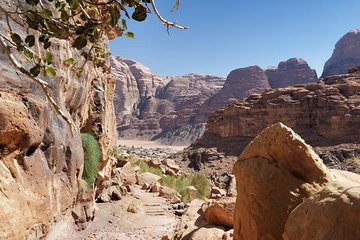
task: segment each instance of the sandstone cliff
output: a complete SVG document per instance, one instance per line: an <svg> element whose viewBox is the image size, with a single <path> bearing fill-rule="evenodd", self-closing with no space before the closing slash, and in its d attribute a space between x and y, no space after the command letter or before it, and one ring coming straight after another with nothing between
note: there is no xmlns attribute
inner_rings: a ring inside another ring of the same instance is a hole
<svg viewBox="0 0 360 240"><path fill-rule="evenodd" d="M313 146L327 164L340 168L347 168L341 161L360 153L359 148L359 131L357 125L360 119L359 111L360 101L360 74L355 72L350 74L334 76L323 79L318 83L284 88L267 90L262 95L254 94L245 100L230 105L215 112L210 116L204 136L195 143L192 147L217 147L219 151L232 155L238 155L250 140L259 134L261 130L272 124L281 121L302 135L307 142Z"/></svg>
<svg viewBox="0 0 360 240"><path fill-rule="evenodd" d="M194 140L202 134L204 129L203 124L197 124L194 119L198 109L203 102L220 90L224 82L224 78L209 75L193 74L189 74L184 76L161 78L157 75L151 73L149 69L142 65L131 60L125 60L118 57L111 57L112 69L116 79L116 92L115 105L117 120L117 124L120 136L126 138L154 139L172 144L187 144Z"/></svg>
<svg viewBox="0 0 360 240"><path fill-rule="evenodd" d="M266 89L270 88L267 77L264 72L260 67L256 66L250 66L252 67L241 68L234 70L228 75L225 83L223 88L216 94L207 100L201 107L196 117L196 122L206 122L209 115L214 111L228 105L229 104L245 98L249 96L253 93L261 93Z"/></svg>
<svg viewBox="0 0 360 240"><path fill-rule="evenodd" d="M72 48L70 43L65 41L53 41L50 49L53 54L58 77L54 79L42 77L48 81L51 94L64 114L73 121L75 127L73 135L68 125L54 110L39 86L30 79L15 69L5 54L0 59L0 173L0 220L0 239L39 239L43 237L49 232L52 223L58 221L65 215L70 213L77 201L78 189L78 180L82 177L83 167L83 153L80 132L91 132L97 137L102 149L101 165L99 169L99 179L105 179L109 176L111 164L108 157L115 138L115 121L113 107L113 101L115 82L111 75L101 69L94 68L91 62L85 63L83 72L79 78L66 67L64 62L71 57L81 62L83 58ZM13 30L22 36L26 31L19 19L9 19ZM0 34L8 37L5 15L0 11ZM6 0L2 2L2 7L7 11L15 11L14 1ZM39 49L35 49L36 53L42 54Z"/></svg>
<svg viewBox="0 0 360 240"><path fill-rule="evenodd" d="M285 61L280 62L277 68L270 68L264 71L268 78L271 88L278 88L292 86L298 84L302 84L313 83L318 81L316 71L310 68L308 64L304 59L300 58L291 58Z"/></svg>
<svg viewBox="0 0 360 240"><path fill-rule="evenodd" d="M336 43L335 48L329 60L325 64L323 72L322 77L330 76L339 74L343 74L347 73L349 69L360 65L360 29L354 29L346 34Z"/></svg>

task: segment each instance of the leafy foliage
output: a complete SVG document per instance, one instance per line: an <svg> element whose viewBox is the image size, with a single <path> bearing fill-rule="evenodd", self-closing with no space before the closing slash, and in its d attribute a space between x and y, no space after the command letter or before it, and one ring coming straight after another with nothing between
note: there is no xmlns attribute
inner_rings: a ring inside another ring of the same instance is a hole
<svg viewBox="0 0 360 240"><path fill-rule="evenodd" d="M127 26L126 19L130 18L129 12L132 12L131 17L134 21L144 21L150 11L148 4L152 2L149 0L110 0L106 1L94 0L49 0L45 1L33 0L25 0L29 6L24 9L19 8L14 12L6 13L10 15L15 14L22 18L28 26L28 28L34 30L28 32L29 34L23 37L13 31L9 24L11 40L18 51L23 53L26 58L33 64L29 71L32 76L37 77L41 73L45 76L56 77L56 70L52 65L53 54L48 50L45 57L35 54L32 48L35 46L42 46L45 50L50 48L54 39L64 39L69 41L76 50L83 51L84 61L92 61L96 67L102 67L106 61L101 60L109 55L106 48L98 42L105 36L115 37L124 35L125 37L134 38L134 33L127 31ZM65 61L66 65L74 67L76 62ZM78 73L81 73L82 64L78 65ZM39 37L35 37L35 32L39 32Z"/></svg>
<svg viewBox="0 0 360 240"><path fill-rule="evenodd" d="M84 150L84 170L82 178L86 181L89 186L91 186L95 183L99 161L101 156L101 152L100 147L97 140L96 139L92 134L88 133L82 133L81 135L83 148Z"/></svg>

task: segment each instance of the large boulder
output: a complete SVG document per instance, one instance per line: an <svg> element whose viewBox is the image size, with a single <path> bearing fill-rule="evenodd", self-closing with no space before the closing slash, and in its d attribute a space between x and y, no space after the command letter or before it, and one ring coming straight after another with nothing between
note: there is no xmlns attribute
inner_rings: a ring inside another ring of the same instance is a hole
<svg viewBox="0 0 360 240"><path fill-rule="evenodd" d="M335 48L329 60L325 64L323 72L321 77L325 77L335 75L348 73L349 69L356 67L360 65L360 29L354 29L346 34L336 43Z"/></svg>
<svg viewBox="0 0 360 240"><path fill-rule="evenodd" d="M233 228L235 207L236 198L222 198L220 199L215 201L211 201L206 203L202 206L202 208L204 212L203 216L207 223L211 225L221 226L224 227L229 228Z"/></svg>
<svg viewBox="0 0 360 240"><path fill-rule="evenodd" d="M295 209L291 213L286 223L285 230L283 236L283 240L305 240L309 239L328 240L335 240L340 239L355 240L360 238L360 217L360 176L356 174L348 172L334 170L336 180L325 187L302 203Z"/></svg>
<svg viewBox="0 0 360 240"><path fill-rule="evenodd" d="M277 123L267 128L246 147L240 156L234 167L234 173L236 177L237 193L237 197L235 210L234 231L234 239L240 240L265 239L281 239L287 219L292 210L310 196L317 191L323 186L334 179L333 175L327 169L320 159L310 147L295 133L291 129L280 123Z"/></svg>

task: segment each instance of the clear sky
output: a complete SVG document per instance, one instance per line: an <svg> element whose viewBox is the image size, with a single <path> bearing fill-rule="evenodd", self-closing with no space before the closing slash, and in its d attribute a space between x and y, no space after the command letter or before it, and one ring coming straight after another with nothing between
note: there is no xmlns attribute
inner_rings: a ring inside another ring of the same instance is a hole
<svg viewBox="0 0 360 240"><path fill-rule="evenodd" d="M360 28L360 0L354 0L226 0L217 1L182 0L179 10L171 13L170 10L175 0L156 0L158 7L163 16L168 19L189 27L189 30L184 30L171 29L169 36L165 28L152 13L145 22L139 23L132 21L128 21L129 31L135 32L135 40L124 38L118 38L110 43L112 54L136 60L149 67L154 72L163 76L182 75L188 73L205 73L226 76L231 70L242 67L257 65L261 67L276 66L279 62L292 57L302 57L321 75L324 63L330 57L336 42L348 31L355 28Z"/></svg>

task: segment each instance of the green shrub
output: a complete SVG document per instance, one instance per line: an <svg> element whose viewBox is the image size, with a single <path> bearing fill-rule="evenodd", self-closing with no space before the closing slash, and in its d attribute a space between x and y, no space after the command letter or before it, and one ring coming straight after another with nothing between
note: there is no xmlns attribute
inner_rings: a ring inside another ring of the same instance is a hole
<svg viewBox="0 0 360 240"><path fill-rule="evenodd" d="M82 133L81 135L83 148L84 152L84 169L82 178L86 181L89 186L91 186L95 183L99 162L101 155L101 150L97 140L92 134L88 133Z"/></svg>
<svg viewBox="0 0 360 240"><path fill-rule="evenodd" d="M206 176L200 173L192 173L190 174L185 175L178 177L164 175L161 180L161 184L168 187L175 189L182 197L182 201L187 202L191 201L190 200L189 193L187 187L189 186L193 186L197 189L199 196L199 198L204 198L209 197L211 190L211 186Z"/></svg>
<svg viewBox="0 0 360 240"><path fill-rule="evenodd" d="M147 163L141 160L140 160L133 162L133 164L138 166L140 170L141 173L145 172L149 172L159 176L162 177L163 175L162 171L160 169L149 166Z"/></svg>
<svg viewBox="0 0 360 240"><path fill-rule="evenodd" d="M126 163L125 159L120 150L119 147L114 147L112 153L112 154L117 160L117 162L116 167L121 167Z"/></svg>

